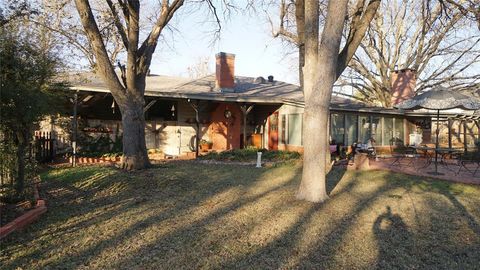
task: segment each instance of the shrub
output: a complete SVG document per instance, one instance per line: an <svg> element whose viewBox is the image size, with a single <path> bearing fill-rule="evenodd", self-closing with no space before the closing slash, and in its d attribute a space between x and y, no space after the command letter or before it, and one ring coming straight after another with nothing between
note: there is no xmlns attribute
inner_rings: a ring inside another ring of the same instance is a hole
<svg viewBox="0 0 480 270"><path fill-rule="evenodd" d="M255 161L257 158L257 152L262 152L262 160L279 162L277 161L285 161L298 159L302 156L298 152L275 150L260 149L249 147L245 149L236 149L220 152L211 152L204 156L200 157L202 159L212 160L227 161L241 161L239 162Z"/></svg>

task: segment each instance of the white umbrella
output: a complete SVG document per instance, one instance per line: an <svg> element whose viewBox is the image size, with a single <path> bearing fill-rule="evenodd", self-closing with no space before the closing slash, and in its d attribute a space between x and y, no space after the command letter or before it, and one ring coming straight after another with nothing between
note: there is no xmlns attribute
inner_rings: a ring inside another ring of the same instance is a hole
<svg viewBox="0 0 480 270"><path fill-rule="evenodd" d="M445 110L457 108L468 110L480 110L480 101L474 97L466 95L441 87L439 88L424 92L408 100L406 100L394 106L400 109L421 109L421 108L433 110L437 110L436 140L435 163L435 172L432 174L439 174L437 168L438 154L439 140L438 142L439 132L439 120L440 110Z"/></svg>

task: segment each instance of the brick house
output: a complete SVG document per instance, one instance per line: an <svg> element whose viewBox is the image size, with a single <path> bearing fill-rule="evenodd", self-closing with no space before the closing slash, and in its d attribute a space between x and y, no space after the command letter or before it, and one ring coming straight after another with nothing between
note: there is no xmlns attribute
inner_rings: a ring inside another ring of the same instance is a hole
<svg viewBox="0 0 480 270"><path fill-rule="evenodd" d="M160 150L169 155L181 155L195 151L196 136L211 142L213 150L220 151L244 147L244 143L260 148L302 151L302 118L304 106L303 94L298 86L277 80L273 76L252 78L235 75L235 55L222 52L216 55L216 74L193 80L175 77L152 75L147 77L145 96L146 136L147 148ZM330 126L332 143L347 146L355 142L365 142L373 136L378 147L388 151L392 141L401 141L408 145L413 134L420 134L424 143L432 143L432 118L434 114L427 111L419 111L407 112L395 109L370 106L366 104L338 96L332 96ZM84 73L70 78L72 85L71 89L77 91L79 97L78 114L88 125L82 131L93 133L106 133L112 137L122 133L120 113L109 91L99 77L91 73ZM471 112L447 111L442 114L441 143L462 145L466 148L474 147L479 138L479 117L471 116ZM395 71L392 75L392 100L393 104L413 96L416 76L412 69Z"/></svg>

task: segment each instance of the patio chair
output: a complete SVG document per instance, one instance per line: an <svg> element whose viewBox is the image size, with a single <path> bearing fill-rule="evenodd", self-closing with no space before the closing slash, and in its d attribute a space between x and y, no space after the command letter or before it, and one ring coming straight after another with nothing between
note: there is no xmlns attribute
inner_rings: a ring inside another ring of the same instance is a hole
<svg viewBox="0 0 480 270"><path fill-rule="evenodd" d="M395 165L402 167L403 166L409 166L415 163L416 160L420 155L416 153L414 149L408 147L403 144L403 141L399 140L390 140L390 150L393 158L394 158L393 162L388 166L391 167ZM405 159L409 159L408 163L403 163L401 162Z"/></svg>
<svg viewBox="0 0 480 270"><path fill-rule="evenodd" d="M458 175L462 169L462 168L467 171L471 173L474 177L480 168L480 150L478 150L474 152L469 152L463 153L458 155L458 164L459 168L457 172L456 171L456 175ZM467 164L469 164L473 165L473 168L469 168L468 169Z"/></svg>

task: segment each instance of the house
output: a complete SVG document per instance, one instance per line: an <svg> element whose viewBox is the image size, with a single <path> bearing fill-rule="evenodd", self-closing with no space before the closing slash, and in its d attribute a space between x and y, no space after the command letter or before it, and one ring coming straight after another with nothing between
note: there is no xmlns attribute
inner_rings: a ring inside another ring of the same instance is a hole
<svg viewBox="0 0 480 270"><path fill-rule="evenodd" d="M159 149L170 155L181 155L195 151L196 137L212 142L212 149L218 151L240 148L246 144L261 148L302 151L302 116L304 108L303 94L298 86L280 81L272 76L252 78L235 75L235 55L222 52L216 55L216 74L193 80L166 76L151 75L147 77L145 96L146 140L148 149ZM348 146L355 142L366 142L370 137L374 138L378 147L386 151L390 149L393 141L400 141L408 144L416 136L420 136L424 143L432 142L432 121L433 113L426 111L407 112L391 108L376 107L338 96L333 96L331 103L331 143ZM84 73L71 77L72 89L78 92L77 112L85 125L79 129L92 135L105 134L113 139L122 133L121 115L108 89L99 77L92 73ZM479 126L478 117L471 116L466 112L451 111L442 114L442 120L447 121L447 134L442 128L440 140L450 145L459 144L467 148L475 147L475 143L479 141ZM415 71L407 69L395 71L392 88L392 102L395 103L413 96L415 84Z"/></svg>

